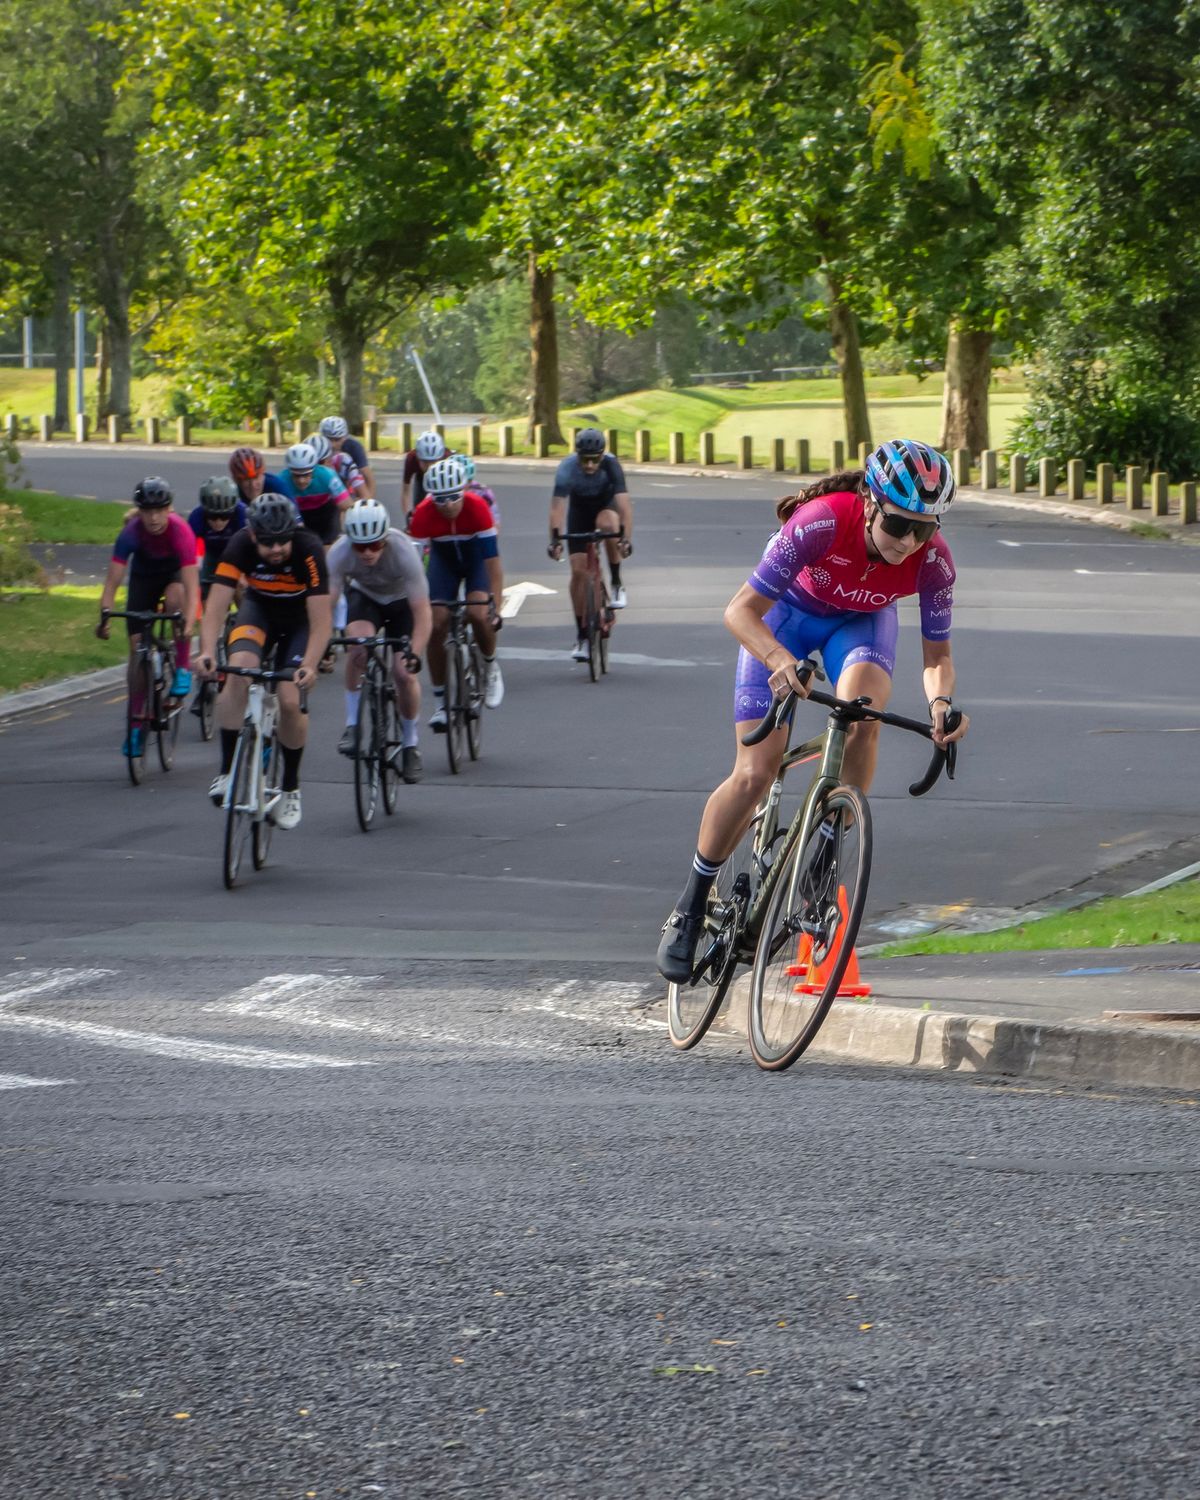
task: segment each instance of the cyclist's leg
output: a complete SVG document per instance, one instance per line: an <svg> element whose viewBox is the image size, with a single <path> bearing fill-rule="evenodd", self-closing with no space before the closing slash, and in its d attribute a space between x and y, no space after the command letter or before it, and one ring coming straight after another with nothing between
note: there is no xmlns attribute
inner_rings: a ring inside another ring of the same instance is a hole
<svg viewBox="0 0 1200 1500"><path fill-rule="evenodd" d="M360 710L362 681L367 659L366 647L355 646L347 649L345 669L345 723L347 732L338 748L345 753L353 753L353 737L349 733L357 724ZM351 636L369 636L376 633L383 619L383 609L351 585L343 595L347 620L344 633Z"/></svg>
<svg viewBox="0 0 1200 1500"><path fill-rule="evenodd" d="M403 653L393 652L393 672L402 727L406 736L411 733L411 740L405 738L405 744L417 745L417 720L420 710L421 694L419 677L409 672ZM411 606L406 598L381 607L384 625L389 635L412 638L413 618Z"/></svg>
<svg viewBox="0 0 1200 1500"><path fill-rule="evenodd" d="M586 637L591 585L588 572L588 543L584 541L572 541L567 543L570 568L570 595L576 623L576 637L579 641ZM595 502L582 501L572 497L568 505L567 528L569 532L595 531L598 512Z"/></svg>
<svg viewBox="0 0 1200 1500"><path fill-rule="evenodd" d="M280 710L276 733L281 753L282 767L280 788L284 795L279 806L271 815L276 826L288 830L300 822L300 766L307 739L309 717L300 709L300 691L293 682L280 682L276 686ZM273 648L276 669L295 668L302 662L308 643L309 627L307 615L297 617L286 616L273 622L267 646Z"/></svg>
<svg viewBox="0 0 1200 1500"><path fill-rule="evenodd" d="M181 622L173 623L172 628L176 671L171 690L173 696L184 696L191 688L190 660L192 622L185 617ZM178 572L172 578L165 591L164 608L167 613L182 613L185 605L185 590Z"/></svg>
<svg viewBox="0 0 1200 1500"><path fill-rule="evenodd" d="M619 544L616 540L607 540L604 544L613 595L621 586L621 560ZM617 531L622 523L621 518L615 508L607 507L596 514L595 529L606 531Z"/></svg>
<svg viewBox="0 0 1200 1500"><path fill-rule="evenodd" d="M150 573L131 567L127 579L126 610L133 612L155 610L162 599L171 575ZM137 654L141 644L143 627L139 621L126 619L129 654L127 668L127 687L132 717L139 720L144 719L149 707L146 701L145 684L139 665Z"/></svg>
<svg viewBox="0 0 1200 1500"><path fill-rule="evenodd" d="M428 647L428 664L435 702L430 721L436 727L445 723L445 701L446 667L445 640L449 623L449 610L443 606L435 605L432 611L432 630ZM430 552L427 576L431 599L451 600L457 596L461 575L460 570L435 547Z"/></svg>
<svg viewBox="0 0 1200 1500"><path fill-rule="evenodd" d="M899 613L894 604L876 613L854 615L836 630L822 649L827 676L836 684L836 695L846 699L868 696L874 708L885 709L891 696ZM865 791L869 790L875 772L881 726L877 723L865 722L850 726L843 766L843 780Z"/></svg>

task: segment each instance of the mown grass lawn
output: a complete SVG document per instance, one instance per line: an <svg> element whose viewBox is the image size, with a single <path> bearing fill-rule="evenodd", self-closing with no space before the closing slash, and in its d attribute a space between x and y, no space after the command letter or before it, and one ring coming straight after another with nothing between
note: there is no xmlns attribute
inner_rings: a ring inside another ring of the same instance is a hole
<svg viewBox="0 0 1200 1500"><path fill-rule="evenodd" d="M99 587L64 586L47 590L19 589L0 591L0 692L10 692L39 685L63 677L119 663L127 656L126 635L116 621L109 641L100 641L93 633L98 617Z"/></svg>
<svg viewBox="0 0 1200 1500"><path fill-rule="evenodd" d="M37 542L71 544L112 544L121 528L129 502L101 501L61 496L48 492L18 489L7 491L5 499L23 512L33 528L33 540Z"/></svg>
<svg viewBox="0 0 1200 1500"><path fill-rule="evenodd" d="M878 951L878 957L955 953L997 953L1002 952L1200 942L1200 880L1194 879L1138 897L1110 898L1073 910L984 934L935 934L894 944Z"/></svg>

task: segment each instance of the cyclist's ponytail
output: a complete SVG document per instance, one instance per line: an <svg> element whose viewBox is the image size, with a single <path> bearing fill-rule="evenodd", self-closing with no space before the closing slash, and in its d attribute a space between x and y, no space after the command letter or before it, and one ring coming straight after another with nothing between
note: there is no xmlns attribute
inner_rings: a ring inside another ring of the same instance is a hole
<svg viewBox="0 0 1200 1500"><path fill-rule="evenodd" d="M781 524L786 522L798 507L828 494L857 491L865 496L865 471L861 469L839 471L823 477L793 495L784 497L777 503L776 510Z"/></svg>

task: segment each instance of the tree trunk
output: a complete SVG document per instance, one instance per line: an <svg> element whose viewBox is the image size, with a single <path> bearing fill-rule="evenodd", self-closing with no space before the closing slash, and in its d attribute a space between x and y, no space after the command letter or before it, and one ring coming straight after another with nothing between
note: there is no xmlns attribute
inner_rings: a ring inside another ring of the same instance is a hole
<svg viewBox="0 0 1200 1500"><path fill-rule="evenodd" d="M73 362L72 326L70 303L71 285L70 268L64 256L56 251L52 260L52 274L53 294L51 322L55 377L54 384L54 430L65 430L69 428L70 379Z"/></svg>
<svg viewBox="0 0 1200 1500"><path fill-rule="evenodd" d="M859 444L871 444L870 419L861 354L857 318L853 310L840 299L838 286L831 281L830 325L833 349L841 380L846 436L851 463L856 463Z"/></svg>
<svg viewBox="0 0 1200 1500"><path fill-rule="evenodd" d="M331 338L337 371L341 405L341 413L354 433L361 434L363 429L363 379L366 337L342 287L331 285L329 289L332 311Z"/></svg>
<svg viewBox="0 0 1200 1500"><path fill-rule="evenodd" d="M971 329L959 318L950 321L946 352L941 441L941 448L948 453L958 448L967 449L975 457L990 447L988 399L990 380L990 352L993 340L993 333Z"/></svg>
<svg viewBox="0 0 1200 1500"><path fill-rule="evenodd" d="M535 251L531 250L529 256L531 372L532 380L528 441L533 442L535 426L545 424L549 442L559 444L565 442L559 423L559 371L556 314L554 299L554 272L540 268Z"/></svg>
<svg viewBox="0 0 1200 1500"><path fill-rule="evenodd" d="M106 325L102 318L97 334L96 351L97 381L96 386L96 415L95 426L98 431L103 428L108 402L109 369Z"/></svg>

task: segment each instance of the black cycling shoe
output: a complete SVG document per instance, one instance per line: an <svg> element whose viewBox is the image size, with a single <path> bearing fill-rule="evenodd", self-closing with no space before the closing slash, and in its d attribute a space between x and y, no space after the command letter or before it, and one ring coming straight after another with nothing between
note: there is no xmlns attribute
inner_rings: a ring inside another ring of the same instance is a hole
<svg viewBox="0 0 1200 1500"><path fill-rule="evenodd" d="M406 784L417 784L422 778L423 770L421 757L418 748L414 746L409 746L402 749L401 758L401 772L402 778Z"/></svg>
<svg viewBox="0 0 1200 1500"><path fill-rule="evenodd" d="M658 970L668 981L681 984L689 983L692 978L696 951L703 928L704 913L687 913L675 910L664 925L662 939L657 949L656 962Z"/></svg>

